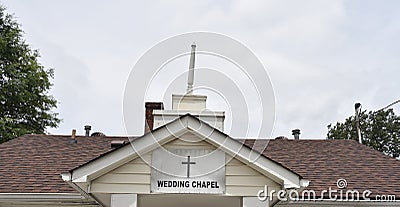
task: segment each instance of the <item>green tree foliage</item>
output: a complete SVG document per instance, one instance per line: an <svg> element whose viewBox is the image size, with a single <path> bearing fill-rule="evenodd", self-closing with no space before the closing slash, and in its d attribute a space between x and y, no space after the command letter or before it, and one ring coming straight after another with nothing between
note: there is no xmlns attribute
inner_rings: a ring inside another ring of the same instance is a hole
<svg viewBox="0 0 400 207"><path fill-rule="evenodd" d="M39 54L37 50L32 50L23 38L23 31L19 28L19 24L15 21L11 15L6 13L4 7L0 5L0 143L28 133L44 133L47 127L57 127L60 121L57 117L57 113L52 113L51 109L55 107L57 102L53 97L47 94L51 86L50 79L53 78L53 70L44 68L38 61Z"/></svg>
<svg viewBox="0 0 400 207"><path fill-rule="evenodd" d="M400 116L397 116L393 111L393 109L386 109L388 110L370 111L362 111L360 114L360 126L362 137L362 143L374 149L375 149L395 158L399 158L400 154ZM327 139L353 139L358 141L358 137L357 135L355 117L351 116L344 121L344 123L337 122L335 126L328 125L328 130Z"/></svg>

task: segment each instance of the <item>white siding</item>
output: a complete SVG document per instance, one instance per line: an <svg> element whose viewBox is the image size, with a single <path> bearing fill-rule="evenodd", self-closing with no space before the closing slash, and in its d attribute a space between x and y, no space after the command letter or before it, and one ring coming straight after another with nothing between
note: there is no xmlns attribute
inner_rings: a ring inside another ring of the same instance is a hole
<svg viewBox="0 0 400 207"><path fill-rule="evenodd" d="M236 196L257 196L258 191L264 189L267 185L269 190L273 189L277 190L281 189L280 185L274 181L263 175L250 167L249 166L230 156L226 156L226 194Z"/></svg>
<svg viewBox="0 0 400 207"><path fill-rule="evenodd" d="M168 149L170 148L179 149L213 149L217 148L213 146L207 142L203 139L199 137L192 133L188 132L189 133L186 133L180 137L162 146Z"/></svg>
<svg viewBox="0 0 400 207"><path fill-rule="evenodd" d="M151 168L147 163L151 161L151 152L139 158L137 158L131 161L92 181L91 186L91 193L150 193L150 172Z"/></svg>
<svg viewBox="0 0 400 207"><path fill-rule="evenodd" d="M146 194L150 193L150 175L151 169L148 164L151 160L151 152L144 156L131 161L92 181L90 189L91 189L91 193L129 193ZM270 190L273 189L277 190L282 189L280 185L247 165L232 157L227 155L226 158L226 194L233 196L256 196L258 191L264 189L266 184ZM165 149L213 149L217 148L191 133L187 133L181 137L164 145Z"/></svg>

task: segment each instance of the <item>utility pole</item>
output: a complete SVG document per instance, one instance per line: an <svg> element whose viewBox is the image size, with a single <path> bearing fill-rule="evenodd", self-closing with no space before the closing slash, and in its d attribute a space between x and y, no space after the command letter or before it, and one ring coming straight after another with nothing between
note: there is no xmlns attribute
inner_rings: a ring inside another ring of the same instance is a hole
<svg viewBox="0 0 400 207"><path fill-rule="evenodd" d="M362 137L360 127L360 120L359 116L361 112L361 105L360 103L356 103L355 106L355 114L356 126L359 142L361 145L362 143Z"/></svg>

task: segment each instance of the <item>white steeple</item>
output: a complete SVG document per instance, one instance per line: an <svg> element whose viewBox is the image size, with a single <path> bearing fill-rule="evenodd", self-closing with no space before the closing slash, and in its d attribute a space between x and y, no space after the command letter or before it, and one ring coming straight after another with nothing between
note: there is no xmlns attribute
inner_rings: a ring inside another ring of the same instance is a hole
<svg viewBox="0 0 400 207"><path fill-rule="evenodd" d="M187 85L187 94L192 94L193 90L194 75L195 59L195 51L196 45L194 42L191 46L191 51L190 60L189 69Z"/></svg>
<svg viewBox="0 0 400 207"><path fill-rule="evenodd" d="M195 61L195 53L196 45L194 42L191 46L191 50L189 68L187 84L187 89L186 94L182 95L172 94L172 110L153 110L154 120L154 128L164 125L182 115L189 113L192 115L197 117L203 121L220 130L223 131L225 114L223 111L212 111L206 110L206 104L207 96L201 95L194 95L193 92L194 75Z"/></svg>

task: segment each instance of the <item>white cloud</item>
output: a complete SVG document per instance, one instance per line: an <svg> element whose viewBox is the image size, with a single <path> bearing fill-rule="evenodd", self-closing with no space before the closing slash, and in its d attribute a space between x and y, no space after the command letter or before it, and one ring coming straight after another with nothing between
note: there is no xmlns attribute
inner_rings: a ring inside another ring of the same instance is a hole
<svg viewBox="0 0 400 207"><path fill-rule="evenodd" d="M42 55L41 59L46 67L56 67L56 76L52 92L61 103L58 110L64 122L59 129L50 129L54 133L70 133L71 128L76 128L83 133L83 124L92 124L95 131L102 131L109 135L125 134L122 119L122 96L128 75L136 60L149 48L165 38L184 32L204 30L224 33L237 39L249 46L266 66L273 82L276 94L277 116L275 135L289 135L292 128L302 128L302 137L325 137L327 124L342 120L353 113L353 103L360 101L365 109L376 110L399 98L398 91L400 84L398 80L399 71L400 26L397 1L387 1L383 3L375 1L283 1L277 0L261 1L194 1L188 2L168 1L146 2L136 3L129 1L57 1L43 0L22 2L7 0L3 3L8 7L9 12L15 13L26 34L27 41L40 50ZM137 116L145 116L141 107L137 112ZM136 123L142 127L144 123ZM138 129L137 134L143 133Z"/></svg>

